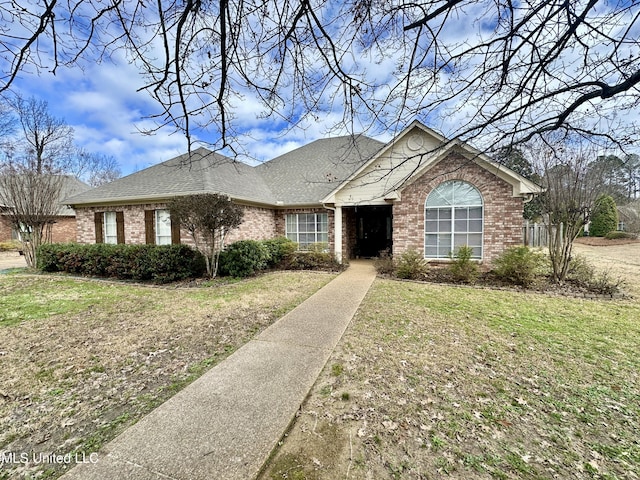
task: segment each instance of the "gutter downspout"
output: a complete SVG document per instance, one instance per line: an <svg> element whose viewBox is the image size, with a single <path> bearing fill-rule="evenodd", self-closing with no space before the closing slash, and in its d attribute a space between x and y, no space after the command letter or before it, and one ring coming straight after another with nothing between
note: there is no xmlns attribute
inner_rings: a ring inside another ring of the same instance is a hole
<svg viewBox="0 0 640 480"><path fill-rule="evenodd" d="M334 212L334 254L338 262L343 263L343 257L342 240L343 242L342 233L343 222L342 215L342 206L337 206L331 207L326 204L323 204L323 207Z"/></svg>

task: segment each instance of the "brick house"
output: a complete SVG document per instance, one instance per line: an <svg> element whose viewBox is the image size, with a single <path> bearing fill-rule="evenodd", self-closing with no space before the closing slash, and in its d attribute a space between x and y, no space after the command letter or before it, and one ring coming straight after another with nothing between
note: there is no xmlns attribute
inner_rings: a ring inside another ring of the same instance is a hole
<svg viewBox="0 0 640 480"><path fill-rule="evenodd" d="M61 203L57 215L45 231L45 241L54 243L73 242L77 240L76 214L74 210L65 204ZM13 205L4 205L0 204L0 242L7 242L20 239L20 234L11 223L7 215ZM84 192L90 189L90 186L71 176L64 176L60 192L61 199ZM0 198L5 198L7 195L0 195Z"/></svg>
<svg viewBox="0 0 640 480"><path fill-rule="evenodd" d="M66 200L77 212L78 242L143 243L190 243L186 232L171 222L165 203L175 196L207 192L225 194L246 208L241 227L229 233L228 242L244 239L265 239L283 235L299 243L302 249L321 242L340 259L376 256L382 249L398 254L410 249L422 251L427 259L444 259L459 245L473 246L475 259L488 263L505 248L522 243L523 203L541 192L541 188L461 142L448 140L416 121L386 144L363 135L322 139L253 167L203 149L164 162Z"/></svg>

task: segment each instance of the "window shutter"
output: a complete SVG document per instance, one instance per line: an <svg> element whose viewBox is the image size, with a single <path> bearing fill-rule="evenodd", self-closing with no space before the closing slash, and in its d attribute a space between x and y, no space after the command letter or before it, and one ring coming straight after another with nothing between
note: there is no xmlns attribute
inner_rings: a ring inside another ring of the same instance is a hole
<svg viewBox="0 0 640 480"><path fill-rule="evenodd" d="M94 212L95 238L95 244L104 243L103 229L103 225L104 213L102 212Z"/></svg>
<svg viewBox="0 0 640 480"><path fill-rule="evenodd" d="M116 211L116 221L117 243L121 244L125 243L124 226L124 214L122 211L118 211L117 213Z"/></svg>
<svg viewBox="0 0 640 480"><path fill-rule="evenodd" d="M174 244L180 244L181 242L180 227L180 222L171 218L171 243Z"/></svg>
<svg viewBox="0 0 640 480"><path fill-rule="evenodd" d="M155 210L145 210L145 240L146 244L155 244Z"/></svg>

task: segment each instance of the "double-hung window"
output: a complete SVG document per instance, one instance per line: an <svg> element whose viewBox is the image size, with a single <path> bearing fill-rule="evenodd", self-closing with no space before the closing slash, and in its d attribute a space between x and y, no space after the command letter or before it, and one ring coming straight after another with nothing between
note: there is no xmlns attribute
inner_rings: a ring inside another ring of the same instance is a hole
<svg viewBox="0 0 640 480"><path fill-rule="evenodd" d="M328 217L327 213L300 213L296 214L288 214L286 217L286 237L297 243L300 250L308 250L320 244L326 248L328 243Z"/></svg>
<svg viewBox="0 0 640 480"><path fill-rule="evenodd" d="M145 241L148 244L163 245L180 244L180 227L178 222L172 220L168 209L155 209L153 210L145 210Z"/></svg>
<svg viewBox="0 0 640 480"><path fill-rule="evenodd" d="M170 218L169 210L163 209L155 210L155 245L170 245L172 242L171 219Z"/></svg>
<svg viewBox="0 0 640 480"><path fill-rule="evenodd" d="M121 244L125 242L124 225L124 211L100 211L94 213L95 237L96 243Z"/></svg>
<svg viewBox="0 0 640 480"><path fill-rule="evenodd" d="M481 260L483 252L483 201L480 192L472 185L464 181L455 180L442 183L428 195L425 206L425 258L448 258L451 253L455 253L460 246L470 246L473 250L472 258Z"/></svg>
<svg viewBox="0 0 640 480"><path fill-rule="evenodd" d="M103 228L104 236L104 243L109 244L118 244L117 227L116 211L108 211L104 213L104 224Z"/></svg>

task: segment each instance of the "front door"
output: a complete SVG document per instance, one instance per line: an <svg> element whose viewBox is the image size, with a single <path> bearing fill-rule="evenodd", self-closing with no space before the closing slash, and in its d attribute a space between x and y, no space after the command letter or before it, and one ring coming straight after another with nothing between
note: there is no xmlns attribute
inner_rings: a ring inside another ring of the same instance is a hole
<svg viewBox="0 0 640 480"><path fill-rule="evenodd" d="M356 234L357 238L356 249L356 254L361 257L375 257L379 256L380 252L386 250L391 250L392 244L392 206L367 206L365 207L357 207L356 212Z"/></svg>

